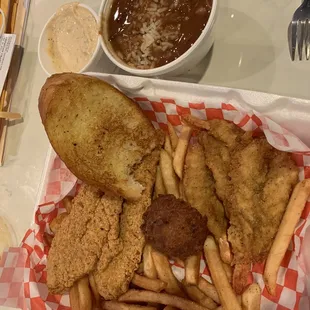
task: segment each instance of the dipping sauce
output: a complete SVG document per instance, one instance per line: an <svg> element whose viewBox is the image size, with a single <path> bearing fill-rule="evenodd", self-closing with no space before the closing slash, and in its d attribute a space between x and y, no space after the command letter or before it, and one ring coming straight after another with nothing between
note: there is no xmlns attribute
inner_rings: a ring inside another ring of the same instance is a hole
<svg viewBox="0 0 310 310"><path fill-rule="evenodd" d="M212 6L212 0L113 0L110 7L106 24L108 39L114 52L123 62L132 67L140 69L146 69L159 67L171 62L176 59L184 53L193 45L200 35L208 22Z"/></svg>
<svg viewBox="0 0 310 310"><path fill-rule="evenodd" d="M53 62L56 72L78 72L84 68L92 57L97 45L98 39L97 21L90 11L76 3L71 3L61 7L49 23L47 31L48 35L48 52Z"/></svg>

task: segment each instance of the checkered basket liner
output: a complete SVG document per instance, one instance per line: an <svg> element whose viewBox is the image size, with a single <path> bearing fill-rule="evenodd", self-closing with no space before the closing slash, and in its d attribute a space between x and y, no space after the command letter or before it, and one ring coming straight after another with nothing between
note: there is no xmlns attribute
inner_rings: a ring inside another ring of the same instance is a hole
<svg viewBox="0 0 310 310"><path fill-rule="evenodd" d="M45 177L45 185L42 192L41 204L37 207L35 215L35 222L32 228L27 231L20 248L11 248L3 255L0 267L0 305L38 310L45 309L61 310L70 309L70 305L68 295L51 295L48 291L46 284L46 261L49 248L44 238L44 233L52 234L48 225L59 214L65 211L61 201L66 195L75 196L80 183L70 172L56 154L52 152L50 156L50 164ZM268 118L254 111L239 111L229 103L208 104L208 102L185 102L181 100L166 98L158 98L134 97L136 101L155 127L167 130L167 122L171 123L179 133L181 126L181 115L191 114L202 119L224 119L232 122L247 131L259 132L263 131L269 143L279 150L291 152L300 170L300 180L310 177L310 149L295 136ZM299 263L301 246L306 230L310 223L310 203L307 203L296 229L289 248L281 265L277 282L277 293L275 297L270 296L266 290L263 280L263 264L256 264L252 266L252 271L249 277L249 283L255 281L262 287L262 310L273 310L300 309L299 304L307 305L308 296L303 294L305 287L305 275L304 270ZM184 271L182 267L172 261L174 274L181 280L184 276ZM211 280L209 272L202 259L200 271L207 280ZM304 306L302 310L310 310Z"/></svg>

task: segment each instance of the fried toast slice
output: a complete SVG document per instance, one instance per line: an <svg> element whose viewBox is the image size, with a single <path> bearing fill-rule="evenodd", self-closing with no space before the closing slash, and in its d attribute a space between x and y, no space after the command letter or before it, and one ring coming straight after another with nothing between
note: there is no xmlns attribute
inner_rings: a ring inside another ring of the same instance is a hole
<svg viewBox="0 0 310 310"><path fill-rule="evenodd" d="M135 167L141 163L143 158L148 155L162 143L162 136L153 126L136 103L127 97L118 90L107 83L95 77L72 73L54 74L48 78L40 93L39 102L39 109L42 121L53 148L73 174L86 183L97 187L104 191L108 190L129 200L139 200L144 189L143 185L134 178Z"/></svg>

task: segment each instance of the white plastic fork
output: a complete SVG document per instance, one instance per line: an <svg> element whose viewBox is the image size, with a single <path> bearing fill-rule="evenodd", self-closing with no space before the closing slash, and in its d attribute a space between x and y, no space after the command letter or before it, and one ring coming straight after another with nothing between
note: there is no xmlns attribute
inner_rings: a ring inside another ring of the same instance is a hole
<svg viewBox="0 0 310 310"><path fill-rule="evenodd" d="M303 51L304 49L305 57L308 61L310 57L310 0L304 0L300 7L296 10L294 14L291 22L288 28L288 40L290 55L293 62L295 60L296 46L298 51L299 60L303 60Z"/></svg>

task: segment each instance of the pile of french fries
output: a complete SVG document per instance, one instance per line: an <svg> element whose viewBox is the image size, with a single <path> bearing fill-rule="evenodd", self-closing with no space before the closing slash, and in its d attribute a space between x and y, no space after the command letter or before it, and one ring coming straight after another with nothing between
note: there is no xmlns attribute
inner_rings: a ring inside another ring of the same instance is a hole
<svg viewBox="0 0 310 310"><path fill-rule="evenodd" d="M164 305L166 310L178 309L185 310L191 309L195 310L218 309L229 309L242 309L240 304L244 304L243 309L259 309L260 305L260 289L256 284L249 287L249 288L239 300L235 294L231 287L222 263L219 257L219 252L217 246L214 241L213 237L208 237L205 244L204 250L210 270L215 273L214 285L210 283L199 274L199 268L196 274L196 265L200 266L200 256L191 258L185 262L178 261L185 266L185 277L182 282L179 282L173 273L167 256L154 250L150 245L146 245L144 249L141 274L136 273L132 280L132 284L140 289L131 289L121 296L118 301L103 301L102 304L103 309L111 310L128 309L140 309L144 310L151 309L162 309L161 306Z"/></svg>
<svg viewBox="0 0 310 310"><path fill-rule="evenodd" d="M206 310L210 309L225 310L259 310L261 301L261 290L258 284L251 284L239 297L234 291L231 284L232 278L232 267L222 261L219 248L212 236L208 236L204 243L203 252L205 260L210 272L212 284L200 275L200 266L201 254L189 257L184 262L174 257L175 262L186 269L184 278L180 283L173 273L167 256L153 249L149 244L145 245L141 265L132 278L132 287L116 301L104 301L99 294L92 274L77 281L70 290L70 301L73 310L105 309L110 310L150 310L159 309L172 310L176 309L187 310ZM206 128L208 123L194 118L189 118L183 126L179 138L171 124L167 124L169 134L166 135L164 147L161 151L154 189L154 198L166 194L172 194L177 198L186 199L183 190L182 180L185 160L188 145L195 127ZM267 260L264 275L265 282L269 292L274 295L276 288L277 273L310 192L310 180L305 180L296 185ZM50 225L51 230L55 235L61 222L71 210L71 198L66 197L63 202L66 211L54 219ZM45 235L46 243L51 244L53 238L49 235Z"/></svg>
<svg viewBox="0 0 310 310"><path fill-rule="evenodd" d="M179 181L182 180L183 174L184 163L188 145L192 134L192 127L184 124L179 138L176 133L173 126L168 122L168 126L169 134L165 138L164 149L161 150L160 159L160 163L158 168L156 177L154 194L154 198L164 194L173 194L176 198L180 198L185 199L184 195L183 186L182 182Z"/></svg>

